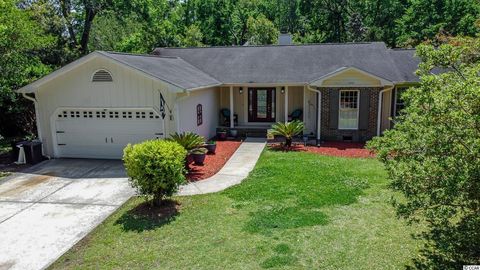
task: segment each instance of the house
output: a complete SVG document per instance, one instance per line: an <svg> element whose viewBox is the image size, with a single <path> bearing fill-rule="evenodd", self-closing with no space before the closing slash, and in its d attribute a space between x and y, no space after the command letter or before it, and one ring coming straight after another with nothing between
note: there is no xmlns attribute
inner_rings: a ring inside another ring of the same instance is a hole
<svg viewBox="0 0 480 270"><path fill-rule="evenodd" d="M392 118L403 106L398 93L403 89L419 81L414 73L420 61L414 57L414 50L389 49L381 42L363 43L294 45L249 46L191 48L158 48L150 55L143 55L98 51L93 52L38 80L20 89L22 95L35 103L38 133L43 145L44 154L51 157L120 158L125 145L153 138L164 138L173 132L192 131L208 138L214 136L218 128L236 129L241 133L260 131L265 132L273 122L288 121L291 117L304 120L306 128L303 133L319 140L367 141L390 127Z"/></svg>

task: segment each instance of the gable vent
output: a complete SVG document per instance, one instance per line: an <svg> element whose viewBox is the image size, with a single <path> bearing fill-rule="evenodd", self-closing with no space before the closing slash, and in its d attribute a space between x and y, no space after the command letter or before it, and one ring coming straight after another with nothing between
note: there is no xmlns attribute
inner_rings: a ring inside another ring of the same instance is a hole
<svg viewBox="0 0 480 270"><path fill-rule="evenodd" d="M92 80L92 82L112 82L113 80L111 74L106 70L101 69L101 70L96 71L93 75Z"/></svg>

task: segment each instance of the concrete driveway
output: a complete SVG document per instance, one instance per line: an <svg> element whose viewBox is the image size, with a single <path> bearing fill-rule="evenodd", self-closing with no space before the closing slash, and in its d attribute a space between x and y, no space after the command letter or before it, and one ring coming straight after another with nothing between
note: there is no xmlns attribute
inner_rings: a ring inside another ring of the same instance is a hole
<svg viewBox="0 0 480 270"><path fill-rule="evenodd" d="M121 161L101 160L61 159L46 161L24 172L15 174L0 182L0 270L7 269L42 269L48 266L86 235L134 194L134 190L129 186Z"/></svg>

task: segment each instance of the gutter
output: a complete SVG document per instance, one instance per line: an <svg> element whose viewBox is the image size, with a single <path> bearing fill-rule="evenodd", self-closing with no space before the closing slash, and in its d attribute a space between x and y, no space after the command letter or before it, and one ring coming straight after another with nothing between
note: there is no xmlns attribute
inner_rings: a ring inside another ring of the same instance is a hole
<svg viewBox="0 0 480 270"><path fill-rule="evenodd" d="M379 93L378 104L377 111L378 109L377 120L377 136L380 136L381 130L381 115L382 111L383 95L384 92L392 90L394 87L393 85L389 87L380 91Z"/></svg>
<svg viewBox="0 0 480 270"><path fill-rule="evenodd" d="M41 131L41 129L39 125L40 119L39 117L38 102L34 97L29 96L24 92L22 92L22 96L26 99L27 99L33 102L34 103L35 115L35 121L38 137L38 139L41 141L39 142L43 142L43 137ZM45 157L43 143L41 148L42 150L42 155L44 155ZM51 158L49 156L45 156L49 159Z"/></svg>
<svg viewBox="0 0 480 270"><path fill-rule="evenodd" d="M321 103L322 95L321 91L313 88L309 85L307 85L307 87L309 90L317 93L317 135L316 139L317 141L317 145L319 145L321 138Z"/></svg>

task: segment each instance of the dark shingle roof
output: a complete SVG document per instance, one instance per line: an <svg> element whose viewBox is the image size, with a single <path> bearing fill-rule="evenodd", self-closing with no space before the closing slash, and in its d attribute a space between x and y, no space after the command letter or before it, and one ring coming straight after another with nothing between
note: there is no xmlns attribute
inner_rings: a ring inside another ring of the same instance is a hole
<svg viewBox="0 0 480 270"><path fill-rule="evenodd" d="M179 87L180 88L189 90L190 89L219 85L220 82L183 60L177 57L162 57L151 55L141 55L110 52L98 52L108 57L159 79L167 82Z"/></svg>
<svg viewBox="0 0 480 270"><path fill-rule="evenodd" d="M418 82L419 78L414 73L417 68L420 61L419 57L415 57L415 49L395 49L393 50L389 50L392 60L397 68L400 78L396 81L403 82Z"/></svg>
<svg viewBox="0 0 480 270"><path fill-rule="evenodd" d="M182 58L204 72L210 75L223 83L308 83L343 67L355 67L393 82L415 81L419 80L412 74L416 69L417 60L413 58L413 53L399 51L387 49L386 45L382 42L371 42L369 43L321 44L307 45L265 46L206 47L202 48L158 48L152 53L162 56L174 56Z"/></svg>

